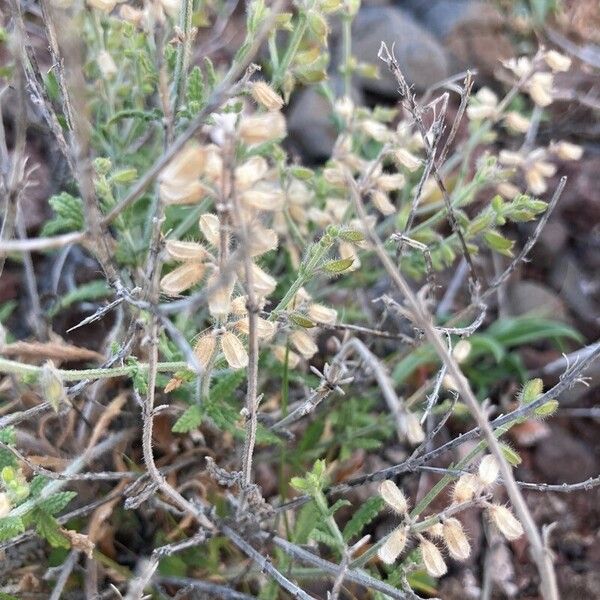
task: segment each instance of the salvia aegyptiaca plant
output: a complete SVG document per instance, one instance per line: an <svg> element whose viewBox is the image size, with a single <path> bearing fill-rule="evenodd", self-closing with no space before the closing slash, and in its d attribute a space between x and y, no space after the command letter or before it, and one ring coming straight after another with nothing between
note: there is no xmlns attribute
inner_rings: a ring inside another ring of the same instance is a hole
<svg viewBox="0 0 600 600"><path fill-rule="evenodd" d="M57 280L55 302L34 315L31 346L18 346L9 316L14 307L3 304L0 437L0 545L15 566L30 570L28 583L6 570L2 598L15 598L33 589L53 597L85 597L179 597L178 590L224 598L415 598L417 593L435 593L436 581L472 555L470 533L461 521L464 511L476 511L507 543L522 538L530 547L544 597L557 597L551 556L513 477L520 455L502 440L508 430L526 419L550 417L559 405L555 397L585 367L585 360L571 368L560 389L544 393L541 380L529 380L504 415L493 414L488 395L495 391L479 361L518 346L523 327L529 339L578 337L569 327L541 319L515 319L498 335L491 299L529 252L564 187L550 188L558 160L579 160L583 149L565 140L539 147L529 133L553 101L553 76L570 68L570 58L547 49L498 64L501 80L493 91L468 74L420 101L385 43L376 57L359 57L396 76L399 100L393 107L359 105L350 97L354 74L374 71L352 55L351 24L360 6L357 0L301 0L289 5L252 0L245 5L243 36L225 31L229 5L173 0L139 2L43 0L39 6L11 2L3 35L3 105L11 98L15 140L23 139L30 105L49 134L64 171L49 202L53 212L36 239L23 237L17 207L30 178L25 144L16 142L3 167L2 267L20 261L30 273L31 252L43 253ZM329 104L337 138L328 159L315 167L288 153L286 113L291 97L302 86L317 86ZM95 331L94 352L84 356L59 317L79 307L73 331ZM459 266L466 274L463 298L438 310L446 289L440 283ZM92 276L63 286L63 267L73 253ZM342 28L342 64L329 64L328 39L333 26ZM538 221L526 245L515 245L513 224ZM43 559L14 553L41 538L50 550ZM470 433L439 441L451 417ZM494 278L482 274L492 253L504 259ZM518 381L524 373L499 357L507 378ZM427 490L414 482L426 469L437 477ZM49 48L51 68L43 69L36 59L42 46ZM343 76L340 90L327 77L336 69ZM456 144L459 127L469 132Z"/></svg>

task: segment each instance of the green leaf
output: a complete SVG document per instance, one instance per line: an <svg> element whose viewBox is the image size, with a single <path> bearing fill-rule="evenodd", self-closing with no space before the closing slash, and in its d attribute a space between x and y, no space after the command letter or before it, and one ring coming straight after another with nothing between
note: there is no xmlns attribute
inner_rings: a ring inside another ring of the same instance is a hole
<svg viewBox="0 0 600 600"><path fill-rule="evenodd" d="M62 511L77 494L73 491L57 492L37 504L37 509L42 511L50 515L55 515Z"/></svg>
<svg viewBox="0 0 600 600"><path fill-rule="evenodd" d="M32 479L30 483L30 494L33 499L37 498L45 486L50 480L46 477L42 475L35 475Z"/></svg>
<svg viewBox="0 0 600 600"><path fill-rule="evenodd" d="M344 528L343 533L344 540L347 541L361 533L365 526L369 524L380 512L384 505L383 499L379 496L374 496L361 505Z"/></svg>
<svg viewBox="0 0 600 600"><path fill-rule="evenodd" d="M32 516L35 523L36 530L41 537L48 541L51 546L57 548L70 548L70 543L67 537L61 533L58 521L51 515L40 509L35 509Z"/></svg>
<svg viewBox="0 0 600 600"><path fill-rule="evenodd" d="M317 542L322 543L326 545L331 548L335 549L339 548L339 544L338 540L329 533L321 529L315 528L312 532L310 538Z"/></svg>
<svg viewBox="0 0 600 600"><path fill-rule="evenodd" d="M538 398L543 392L543 381L539 378L537 378L526 382L521 391L519 395L519 401L523 404L529 404Z"/></svg>
<svg viewBox="0 0 600 600"><path fill-rule="evenodd" d="M15 537L21 533L25 532L25 526L21 517L9 516L0 519L0 541L6 540Z"/></svg>
<svg viewBox="0 0 600 600"><path fill-rule="evenodd" d="M535 417L545 418L551 416L555 413L559 406L559 401L552 399L543 404L534 410Z"/></svg>
<svg viewBox="0 0 600 600"><path fill-rule="evenodd" d="M81 199L73 196L63 191L62 193L51 197L49 203L56 214L53 218L45 224L42 230L42 235L52 235L63 232L75 231L82 230L84 226L83 204Z"/></svg>
<svg viewBox="0 0 600 600"><path fill-rule="evenodd" d="M513 448L506 444L500 442L500 448L504 457L508 463L514 467L518 466L522 461L520 455Z"/></svg>
<svg viewBox="0 0 600 600"><path fill-rule="evenodd" d="M346 258L342 259L339 259L327 262L323 265L323 269L328 272L334 274L338 274L343 272L350 268L354 262L354 258Z"/></svg>
<svg viewBox="0 0 600 600"><path fill-rule="evenodd" d="M512 257L512 248L514 244L514 241L508 239L498 232L492 230L484 233L483 236L484 240L489 248L507 256Z"/></svg>
<svg viewBox="0 0 600 600"><path fill-rule="evenodd" d="M205 413L201 405L195 404L188 407L175 423L172 428L173 433L186 433L199 427L203 419Z"/></svg>
<svg viewBox="0 0 600 600"><path fill-rule="evenodd" d="M297 313L289 315L289 319L295 324L303 328L311 328L315 327L315 323L309 319L302 315Z"/></svg>
<svg viewBox="0 0 600 600"><path fill-rule="evenodd" d="M327 516L332 516L340 509L345 506L351 506L351 503L346 499L339 499L328 509L327 514Z"/></svg>
<svg viewBox="0 0 600 600"><path fill-rule="evenodd" d="M302 545L306 544L320 517L320 512L314 500L312 500L302 507L299 512L296 521L292 539L294 543Z"/></svg>
<svg viewBox="0 0 600 600"><path fill-rule="evenodd" d="M211 389L209 393L210 401L213 402L220 402L230 399L235 391L247 377L244 369L240 369L232 372L219 379L215 385Z"/></svg>
<svg viewBox="0 0 600 600"><path fill-rule="evenodd" d="M503 319L495 322L487 329L486 334L493 337L500 343L505 346L512 347L547 339L558 340L562 338L566 338L581 342L583 341L583 337L578 332L568 325L560 322L545 318L525 315L521 317Z"/></svg>

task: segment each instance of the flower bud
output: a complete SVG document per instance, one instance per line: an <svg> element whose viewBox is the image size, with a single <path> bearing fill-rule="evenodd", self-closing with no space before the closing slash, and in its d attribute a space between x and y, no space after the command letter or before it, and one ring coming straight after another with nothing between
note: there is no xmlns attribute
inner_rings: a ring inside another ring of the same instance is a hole
<svg viewBox="0 0 600 600"><path fill-rule="evenodd" d="M499 473L499 466L494 456L490 455L484 456L479 465L478 474L479 479L483 486L490 486L497 480Z"/></svg>
<svg viewBox="0 0 600 600"><path fill-rule="evenodd" d="M318 352L318 348L316 344L307 332L303 330L294 330L290 336L290 342L304 358L309 359Z"/></svg>
<svg viewBox="0 0 600 600"><path fill-rule="evenodd" d="M221 345L223 353L227 362L231 368L236 369L245 368L248 364L249 358L246 350L239 338L232 333L228 331L223 334L221 341Z"/></svg>
<svg viewBox="0 0 600 600"><path fill-rule="evenodd" d="M45 400L50 403L55 412L58 412L60 405L68 402L66 393L61 375L55 367L52 361L50 359L43 365L39 379L39 384L41 388L42 394Z"/></svg>
<svg viewBox="0 0 600 600"><path fill-rule="evenodd" d="M446 574L447 568L441 553L435 544L424 538L422 538L419 546L424 564L427 571L431 577L438 578Z"/></svg>
<svg viewBox="0 0 600 600"><path fill-rule="evenodd" d="M254 100L263 107L270 111L279 110L283 107L284 102L280 95L276 93L270 85L263 81L256 81L251 84L251 94Z"/></svg>
<svg viewBox="0 0 600 600"><path fill-rule="evenodd" d="M572 62L570 58L562 54L555 50L550 50L545 53L544 59L548 66L555 72L564 72L568 71L570 67Z"/></svg>
<svg viewBox="0 0 600 600"><path fill-rule="evenodd" d="M379 488L379 494L388 505L399 514L404 516L408 511L408 502L404 494L392 480L384 480Z"/></svg>
<svg viewBox="0 0 600 600"><path fill-rule="evenodd" d="M198 262L186 262L163 277L160 282L160 287L163 292L171 296L177 296L199 282L205 274L205 264Z"/></svg>
<svg viewBox="0 0 600 600"><path fill-rule="evenodd" d="M523 533L523 529L521 524L512 513L510 509L505 506L500 505L490 504L488 507L488 512L489 516L498 529L507 540L512 541L518 539Z"/></svg>
<svg viewBox="0 0 600 600"><path fill-rule="evenodd" d="M471 550L469 541L464 532L462 524L455 518L449 518L444 521L443 526L443 537L451 556L456 560L463 561L468 558Z"/></svg>
<svg viewBox="0 0 600 600"><path fill-rule="evenodd" d="M379 548L378 553L379 558L386 564L393 564L395 561L405 548L408 536L406 528L402 526L395 529L381 547Z"/></svg>

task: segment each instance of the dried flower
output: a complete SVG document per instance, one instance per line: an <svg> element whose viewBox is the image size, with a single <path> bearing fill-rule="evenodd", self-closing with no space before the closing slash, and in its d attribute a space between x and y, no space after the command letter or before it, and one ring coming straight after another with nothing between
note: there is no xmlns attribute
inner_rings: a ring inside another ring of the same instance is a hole
<svg viewBox="0 0 600 600"><path fill-rule="evenodd" d="M488 507L488 513L492 521L507 540L512 541L518 539L523 533L523 529L521 524L512 513L510 509L503 505L489 504Z"/></svg>
<svg viewBox="0 0 600 600"><path fill-rule="evenodd" d="M256 317L256 332L259 339L271 339L276 332L276 324L270 321L268 321L260 317ZM242 334L249 335L249 319L247 317L236 322L234 325Z"/></svg>
<svg viewBox="0 0 600 600"><path fill-rule="evenodd" d="M498 97L493 91L486 87L482 87L473 98L473 102L467 107L467 114L470 119L475 120L482 120L486 118L496 118L496 110L498 103Z"/></svg>
<svg viewBox="0 0 600 600"><path fill-rule="evenodd" d="M384 480L379 487L379 494L388 505L399 514L404 516L408 511L408 502L404 494L392 480Z"/></svg>
<svg viewBox="0 0 600 600"><path fill-rule="evenodd" d="M406 421L406 435L408 440L411 445L417 445L423 442L425 438L425 433L421 425L420 420L415 413L411 412L407 412L405 417Z"/></svg>
<svg viewBox="0 0 600 600"><path fill-rule="evenodd" d="M285 198L284 194L280 187L272 183L263 181L258 183L252 188L245 191L240 195L241 200L247 207L259 210L272 211L282 210L284 206Z"/></svg>
<svg viewBox="0 0 600 600"><path fill-rule="evenodd" d="M167 204L188 204L197 202L206 194L204 185L200 182L199 177L205 164L205 155L203 149L191 143L178 153L163 170L159 178L159 189L162 200Z"/></svg>
<svg viewBox="0 0 600 600"><path fill-rule="evenodd" d="M407 149L401 148L395 151L393 155L396 162L404 167L411 172L413 172L418 169L421 165L421 160Z"/></svg>
<svg viewBox="0 0 600 600"><path fill-rule="evenodd" d="M267 174L269 167L267 162L262 156L254 156L235 169L236 190L240 192L249 188L256 183L264 178Z"/></svg>
<svg viewBox="0 0 600 600"><path fill-rule="evenodd" d="M406 180L403 174L399 173L393 174L383 174L378 176L375 181L376 186L381 190L388 192L399 190L403 188L405 184Z"/></svg>
<svg viewBox="0 0 600 600"><path fill-rule="evenodd" d="M407 530L405 526L400 526L393 531L383 545L379 548L378 553L379 558L386 564L392 564L404 550L408 537Z"/></svg>
<svg viewBox="0 0 600 600"><path fill-rule="evenodd" d="M379 122L371 119L367 119L360 123L360 129L369 137L373 139L378 142L383 143L389 140L392 134L388 129L385 124Z"/></svg>
<svg viewBox="0 0 600 600"><path fill-rule="evenodd" d="M571 66L572 61L569 57L562 54L555 50L550 50L545 53L544 59L548 66L555 72L565 72L569 70Z"/></svg>
<svg viewBox="0 0 600 600"><path fill-rule="evenodd" d="M281 113L272 111L268 113L246 116L241 119L238 129L239 135L242 141L249 145L258 144L282 138L286 135L286 125L284 116Z"/></svg>
<svg viewBox="0 0 600 600"><path fill-rule="evenodd" d="M277 360L281 363L285 363L287 353L287 358L289 367L293 369L298 366L300 360L300 356L291 350L281 345L278 345L273 347L271 351Z"/></svg>
<svg viewBox="0 0 600 600"><path fill-rule="evenodd" d="M166 252L171 259L183 262L190 261L201 261L207 257L208 253L201 244L189 241L171 240L167 240L165 247Z"/></svg>
<svg viewBox="0 0 600 600"><path fill-rule="evenodd" d="M207 283L207 287L209 288L208 305L211 316L216 319L223 319L229 314L231 306L231 299L236 278L223 276L216 271L210 278Z"/></svg>
<svg viewBox="0 0 600 600"><path fill-rule="evenodd" d="M529 130L530 124L530 120L522 115L521 113L515 111L511 111L506 114L504 121L505 125L511 130L517 133L525 133Z"/></svg>
<svg viewBox="0 0 600 600"><path fill-rule="evenodd" d="M61 376L51 360L49 360L43 365L39 379L39 383L44 399L49 402L55 412L58 412L61 405L68 402L65 387Z"/></svg>
<svg viewBox="0 0 600 600"><path fill-rule="evenodd" d="M441 577L447 573L447 567L440 551L435 544L424 538L422 538L419 546L424 565L428 573L431 577L437 578Z"/></svg>
<svg viewBox="0 0 600 600"><path fill-rule="evenodd" d="M442 538L444 534L443 524L439 522L432 525L426 529L426 533L431 537L438 538Z"/></svg>
<svg viewBox="0 0 600 600"><path fill-rule="evenodd" d="M453 503L463 503L472 500L479 488L479 483L477 478L472 474L468 473L461 476L456 482L453 489Z"/></svg>
<svg viewBox="0 0 600 600"><path fill-rule="evenodd" d="M527 90L533 101L540 107L545 107L552 103L552 95L553 77L551 73L542 73L538 72L533 74L527 86Z"/></svg>
<svg viewBox="0 0 600 600"><path fill-rule="evenodd" d="M202 367L206 368L212 357L216 348L216 338L211 332L200 337L197 341L194 347L194 353Z"/></svg>
<svg viewBox="0 0 600 600"><path fill-rule="evenodd" d="M199 220L199 227L202 233L209 243L215 247L219 247L220 237L220 229L219 220L216 215L209 213L204 213Z"/></svg>
<svg viewBox="0 0 600 600"><path fill-rule="evenodd" d="M257 257L277 248L278 244L278 237L275 231L264 227L258 223L251 224L248 242L248 250L251 257Z"/></svg>
<svg viewBox="0 0 600 600"><path fill-rule="evenodd" d="M307 313L309 318L319 323L332 324L336 322L337 318L337 311L333 309L320 304L311 304L308 309Z"/></svg>
<svg viewBox="0 0 600 600"><path fill-rule="evenodd" d="M222 335L221 342L221 347L226 360L231 368L236 369L245 368L248 364L249 357L247 352L239 338L231 332L227 331Z"/></svg>
<svg viewBox="0 0 600 600"><path fill-rule="evenodd" d="M583 148L575 144L565 141L560 141L560 142L551 144L550 151L563 160L567 161L574 160L578 160L582 157L583 153Z"/></svg>
<svg viewBox="0 0 600 600"><path fill-rule="evenodd" d="M163 277L160 282L161 291L171 296L177 296L199 282L203 278L206 268L205 264L200 262L186 262Z"/></svg>
<svg viewBox="0 0 600 600"><path fill-rule="evenodd" d="M495 482L499 474L499 466L494 456L490 455L487 455L482 458L478 468L478 476L483 486L490 486Z"/></svg>
<svg viewBox="0 0 600 600"><path fill-rule="evenodd" d="M280 95L276 93L270 85L263 81L256 81L251 84L251 94L255 101L269 111L279 110L283 107L284 102Z"/></svg>
<svg viewBox="0 0 600 600"><path fill-rule="evenodd" d="M463 561L467 559L471 551L469 540L464 532L462 524L455 518L447 518L443 524L443 537L451 556L456 560Z"/></svg>
<svg viewBox="0 0 600 600"><path fill-rule="evenodd" d="M391 215L396 212L396 209L389 199L388 195L384 192L378 189L370 191L370 198L372 203L375 207L380 212L385 216Z"/></svg>
<svg viewBox="0 0 600 600"><path fill-rule="evenodd" d="M318 352L318 347L309 334L303 330L294 330L290 336L290 342L304 358L309 359Z"/></svg>
<svg viewBox="0 0 600 600"><path fill-rule="evenodd" d="M255 264L251 264L252 276L252 286L256 295L260 297L265 297L271 294L275 289L277 285L277 281L270 275ZM244 278L245 273L240 272L240 278Z"/></svg>

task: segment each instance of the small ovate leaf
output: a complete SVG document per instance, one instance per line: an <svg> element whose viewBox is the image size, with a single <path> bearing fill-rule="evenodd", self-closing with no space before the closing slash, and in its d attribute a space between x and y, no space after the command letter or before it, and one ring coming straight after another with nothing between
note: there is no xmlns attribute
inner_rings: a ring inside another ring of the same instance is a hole
<svg viewBox="0 0 600 600"><path fill-rule="evenodd" d="M551 399L540 406L534 410L534 414L536 417L545 418L553 415L557 410L559 406L559 402L555 399Z"/></svg>
<svg viewBox="0 0 600 600"><path fill-rule="evenodd" d="M525 383L521 392L520 391L519 399L521 404L525 405L529 404L537 399L543 392L543 382L541 378L537 378L529 381Z"/></svg>
<svg viewBox="0 0 600 600"><path fill-rule="evenodd" d="M42 235L53 235L58 233L81 230L85 225L82 200L64 192L50 198L49 203L56 214L51 220L47 221L42 230Z"/></svg>
<svg viewBox="0 0 600 600"><path fill-rule="evenodd" d="M60 526L58 522L54 517L42 510L39 509L34 511L33 519L35 523L36 530L40 536L46 540L53 547L70 549L70 544L68 539L60 530Z"/></svg>
<svg viewBox="0 0 600 600"><path fill-rule="evenodd" d="M334 260L324 264L323 267L324 270L330 273L337 274L344 272L352 266L354 262L354 258L344 258L340 259Z"/></svg>
<svg viewBox="0 0 600 600"><path fill-rule="evenodd" d="M172 431L175 433L186 433L199 427L204 417L204 412L202 408L199 404L194 404L186 409L184 413L179 418L172 427Z"/></svg>
<svg viewBox="0 0 600 600"><path fill-rule="evenodd" d="M514 241L508 239L499 233L495 231L489 231L484 233L483 237L488 247L502 254L507 256L512 257L512 248L514 244Z"/></svg>
<svg viewBox="0 0 600 600"><path fill-rule="evenodd" d="M353 243L359 243L365 240L365 237L363 233L357 230L343 230L338 233L339 237L345 241Z"/></svg>
<svg viewBox="0 0 600 600"><path fill-rule="evenodd" d="M289 318L294 324L298 326L306 329L315 327L315 323L306 317L298 313L294 313L289 316Z"/></svg>

